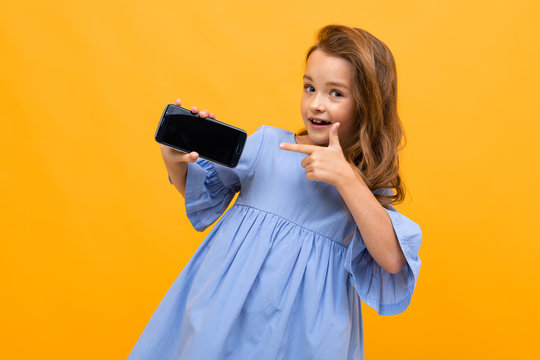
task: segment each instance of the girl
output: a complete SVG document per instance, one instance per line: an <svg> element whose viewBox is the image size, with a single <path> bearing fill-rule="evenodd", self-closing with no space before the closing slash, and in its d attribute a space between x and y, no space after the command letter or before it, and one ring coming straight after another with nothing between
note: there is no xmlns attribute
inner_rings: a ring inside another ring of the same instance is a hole
<svg viewBox="0 0 540 360"><path fill-rule="evenodd" d="M238 166L231 169L200 159L196 153L185 154L164 146L160 148L171 182L185 198L186 213L193 226L200 232L212 224L226 209L236 192L240 191L237 201L212 229L162 300L131 353L128 359L240 359L276 360L281 359L362 359L364 351L360 299L384 316L403 312L410 302L420 268L418 253L422 235L420 227L390 205L403 200L404 188L398 173L398 151L402 130L396 108L396 72L393 58L387 46L367 32L360 29L331 25L320 29L316 44L307 52L301 108L305 129L298 134L263 125L249 138ZM215 116L204 109L199 116Z"/></svg>

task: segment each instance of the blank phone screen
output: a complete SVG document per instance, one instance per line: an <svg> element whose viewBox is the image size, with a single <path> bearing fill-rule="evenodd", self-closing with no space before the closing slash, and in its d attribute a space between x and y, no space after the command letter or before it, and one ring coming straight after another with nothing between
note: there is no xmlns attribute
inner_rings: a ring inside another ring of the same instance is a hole
<svg viewBox="0 0 540 360"><path fill-rule="evenodd" d="M201 156L227 164L231 163L233 156L238 150L237 148L242 132L228 126L220 124L206 118L199 118L194 116L178 114L166 115L164 123L166 129L163 133L163 141L169 144L180 148L187 151L197 151Z"/></svg>

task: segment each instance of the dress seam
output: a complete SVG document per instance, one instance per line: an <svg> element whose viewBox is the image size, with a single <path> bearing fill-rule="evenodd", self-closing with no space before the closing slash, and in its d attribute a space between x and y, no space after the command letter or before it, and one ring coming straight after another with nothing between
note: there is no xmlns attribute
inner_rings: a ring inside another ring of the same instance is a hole
<svg viewBox="0 0 540 360"><path fill-rule="evenodd" d="M234 206L244 207L249 208L273 215L290 223L293 224L298 227L307 231L315 234L319 236L327 239L331 241L341 247L345 249L349 249L346 246L329 237L311 229L309 229L289 219L282 216L266 210L260 209L256 207L249 205L237 202L235 202Z"/></svg>
<svg viewBox="0 0 540 360"><path fill-rule="evenodd" d="M255 170L258 164L259 157L263 147L266 135L266 131L267 127L266 126L262 126L261 142L253 163L248 172L248 178L253 179Z"/></svg>

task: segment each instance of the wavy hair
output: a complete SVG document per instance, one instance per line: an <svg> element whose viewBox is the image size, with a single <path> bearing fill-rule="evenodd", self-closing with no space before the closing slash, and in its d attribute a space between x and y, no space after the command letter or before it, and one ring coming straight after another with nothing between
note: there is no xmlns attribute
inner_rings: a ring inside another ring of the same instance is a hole
<svg viewBox="0 0 540 360"><path fill-rule="evenodd" d="M305 62L315 50L319 49L330 55L342 58L350 62L353 69L353 94L356 104L356 119L352 144L343 149L345 158L358 169L358 173L376 197L383 207L387 208L393 204L402 203L405 197L405 186L399 174L399 152L406 145L406 139L397 110L397 75L395 61L389 48L381 41L365 30L339 25L327 25L318 31L315 45L308 49ZM308 131L304 128L299 131L297 135L306 135ZM390 195L385 189L392 190ZM400 146L403 136L404 144ZM395 195L393 189L397 190Z"/></svg>

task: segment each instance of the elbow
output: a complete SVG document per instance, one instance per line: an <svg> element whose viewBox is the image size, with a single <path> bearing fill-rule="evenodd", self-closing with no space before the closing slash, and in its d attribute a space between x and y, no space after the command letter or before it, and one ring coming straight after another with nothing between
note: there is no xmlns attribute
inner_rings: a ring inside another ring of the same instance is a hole
<svg viewBox="0 0 540 360"><path fill-rule="evenodd" d="M388 264L387 265L385 269L386 271L392 274L396 274L402 271L403 268L406 264L406 260L403 254L401 253L399 257L395 260Z"/></svg>
<svg viewBox="0 0 540 360"><path fill-rule="evenodd" d="M396 274L400 272L403 268L403 266L396 266L394 267L388 268L387 271L388 272L392 274Z"/></svg>

